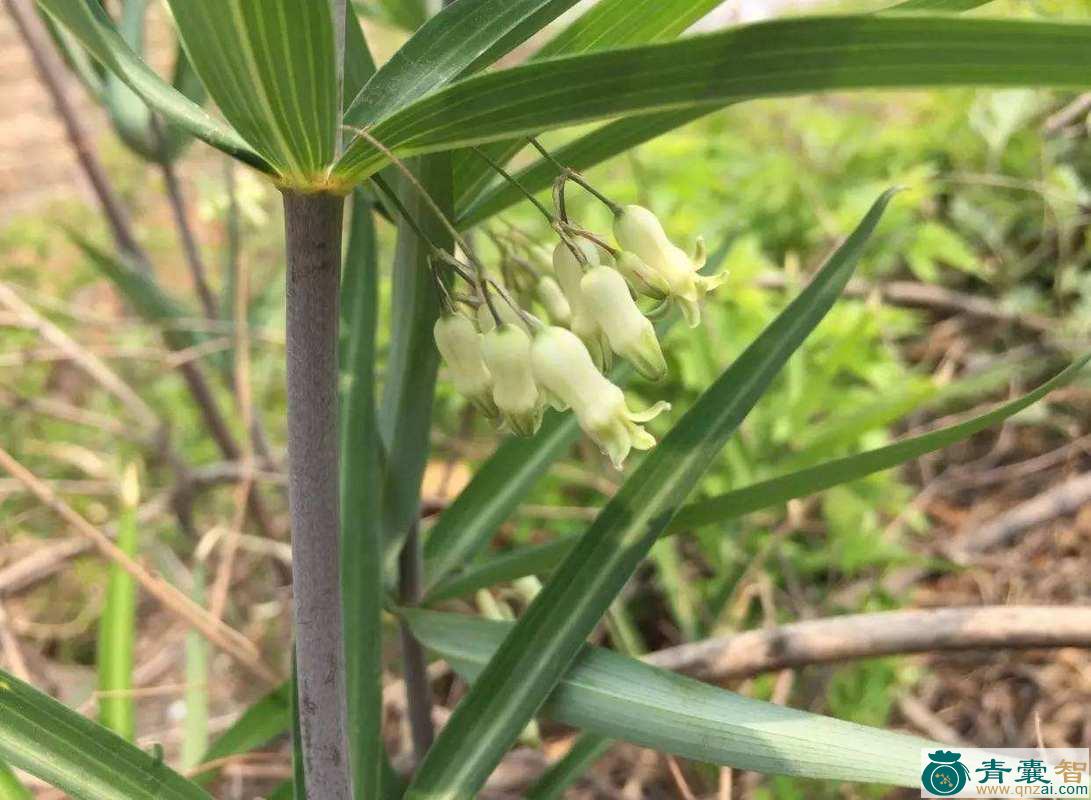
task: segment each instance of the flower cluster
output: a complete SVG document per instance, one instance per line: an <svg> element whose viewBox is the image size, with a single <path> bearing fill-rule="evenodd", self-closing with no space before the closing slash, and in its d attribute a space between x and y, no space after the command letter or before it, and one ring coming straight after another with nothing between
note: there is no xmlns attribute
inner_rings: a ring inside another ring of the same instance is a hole
<svg viewBox="0 0 1091 800"><path fill-rule="evenodd" d="M642 425L670 407L662 401L639 413L630 408L622 390L606 377L615 356L627 361L641 376L656 382L667 374L667 364L651 320L677 306L691 327L700 323L700 299L723 282L723 275L708 278L698 273L705 261L705 248L700 238L692 257L670 241L657 217L644 207L610 205L615 215L613 231L617 247L570 223L563 213L550 219L560 238L551 253L515 228L491 235L501 255L500 276L458 273L473 284L473 297L457 297L445 290L445 311L434 327L436 342L456 388L488 416L499 420L503 428L527 437L538 431L546 405L575 414L581 428L619 468L632 449L646 450L656 443Z"/></svg>

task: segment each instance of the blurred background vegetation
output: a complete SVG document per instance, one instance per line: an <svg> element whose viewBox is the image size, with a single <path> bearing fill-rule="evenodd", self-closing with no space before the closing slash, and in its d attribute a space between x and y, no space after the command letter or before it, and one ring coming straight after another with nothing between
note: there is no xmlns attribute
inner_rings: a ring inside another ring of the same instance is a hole
<svg viewBox="0 0 1091 800"><path fill-rule="evenodd" d="M668 399L678 415L766 324L885 186L907 186L880 226L852 291L801 350L696 491L720 492L838 455L854 453L1028 389L1091 342L1091 246L1085 233L1091 206L1091 146L1087 98L1040 91L943 91L757 102L718 112L591 171L588 176L611 197L652 207L679 233L704 236L731 279L707 304L705 325L667 335L668 383L634 386L644 400ZM98 125L95 144L178 313L155 325L128 303L73 234L108 249L109 232L73 176L61 192L33 193L33 182L10 186L0 227L0 280L90 352L103 357L171 427L173 444L186 461L210 471L222 460L177 372L181 359L197 359L213 371L232 347L232 291L240 269L248 276L253 406L273 458L258 481L275 523L267 536L232 537L237 495L218 481L195 497L194 536L186 535L162 499L172 492L169 466L137 440L113 401L10 308L0 308L0 441L97 526L109 527L119 518L118 482L125 464L139 462L142 500L138 547L144 558L186 591L219 574L233 544L225 616L276 661L289 640L285 497L277 465L283 463L284 424L281 223L275 190L247 171L229 168L206 149L194 146L177 167L221 313L218 321L201 318L158 174ZM1007 514L1091 468L1091 383L1085 378L1004 425L939 455L767 512L662 541L632 584L604 636L643 652L720 633L852 611L994 602L1089 602L1090 497L1075 516L1046 515L1021 531L1010 547L959 567L940 557L937 543ZM1085 746L1090 738L1091 658L1082 653L1029 653L887 659L783 673L735 685L740 691L856 721L993 745ZM94 709L97 622L105 597L106 565L77 549L27 574L26 563L72 535L14 482L0 477L0 603L34 682L78 708ZM138 741L183 747L186 686L203 673L211 734L225 727L264 690L222 657L201 649L153 603L141 603L136 641ZM603 457L583 441L554 469L495 540L496 548L578 532L619 480ZM447 503L500 438L441 378L425 501L438 508ZM716 796L717 770L688 763L676 777L661 759L618 745L572 797L684 797L681 780L697 795ZM739 775L733 796L790 798L896 796L888 792ZM282 759L266 769L228 768L217 797L251 797L268 785ZM994 3L983 13L1086 14L1084 3ZM367 30L381 58L404 34L377 20ZM502 218L544 238L543 222L523 203ZM575 217L594 230L610 227L597 207L575 200ZM546 752L555 755L572 741L568 731L545 727ZM181 353L163 346L163 325L191 336ZM232 382L212 381L222 408L235 409ZM389 265L394 232L380 222L380 247ZM405 747L397 725L391 725L391 748ZM232 414L232 429L245 441L239 414ZM0 145L3 160L24 157ZM556 145L579 133L544 138ZM519 603L500 591L491 600Z"/></svg>

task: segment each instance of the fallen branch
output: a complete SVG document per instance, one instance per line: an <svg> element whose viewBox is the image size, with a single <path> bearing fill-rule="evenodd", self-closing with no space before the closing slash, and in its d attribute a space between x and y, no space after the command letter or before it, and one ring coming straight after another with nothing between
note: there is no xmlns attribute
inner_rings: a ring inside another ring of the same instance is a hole
<svg viewBox="0 0 1091 800"><path fill-rule="evenodd" d="M661 650L644 658L648 663L708 681L737 679L782 669L899 654L980 649L1018 649L1072 647L1091 647L1091 606L984 606L978 607L913 610L848 615L723 636Z"/></svg>
<svg viewBox="0 0 1091 800"><path fill-rule="evenodd" d="M971 533L958 537L951 548L951 557L963 564L976 554L1011 544L1021 533L1030 528L1078 511L1084 504L1091 503L1091 471L1071 478L1018 505L983 525Z"/></svg>

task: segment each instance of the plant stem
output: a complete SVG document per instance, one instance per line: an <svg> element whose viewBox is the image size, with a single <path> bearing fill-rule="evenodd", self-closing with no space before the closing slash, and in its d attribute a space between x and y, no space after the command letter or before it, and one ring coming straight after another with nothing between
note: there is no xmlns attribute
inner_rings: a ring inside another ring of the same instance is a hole
<svg viewBox="0 0 1091 800"><path fill-rule="evenodd" d="M340 574L338 367L339 280L343 198L330 195L283 193L288 270L286 308L289 492L291 520L299 718L307 794L314 800L351 800L345 713L344 657Z"/></svg>
<svg viewBox="0 0 1091 800"><path fill-rule="evenodd" d="M422 647L405 622L400 622L400 629L407 705L414 750L414 761L419 764L434 741L434 728L431 715L432 699L425 655ZM399 558L399 585L401 602L406 605L418 605L423 595L423 566L418 523L414 522L411 526Z"/></svg>

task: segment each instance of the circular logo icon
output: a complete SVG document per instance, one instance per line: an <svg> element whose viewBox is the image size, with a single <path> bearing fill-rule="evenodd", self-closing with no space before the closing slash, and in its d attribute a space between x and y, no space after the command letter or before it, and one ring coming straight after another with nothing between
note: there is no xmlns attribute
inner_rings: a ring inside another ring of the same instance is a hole
<svg viewBox="0 0 1091 800"><path fill-rule="evenodd" d="M935 796L951 796L956 794L964 788L969 778L969 772L965 765L960 762L960 754L951 751L937 751L929 755L930 763L925 767L921 778L923 788Z"/></svg>

